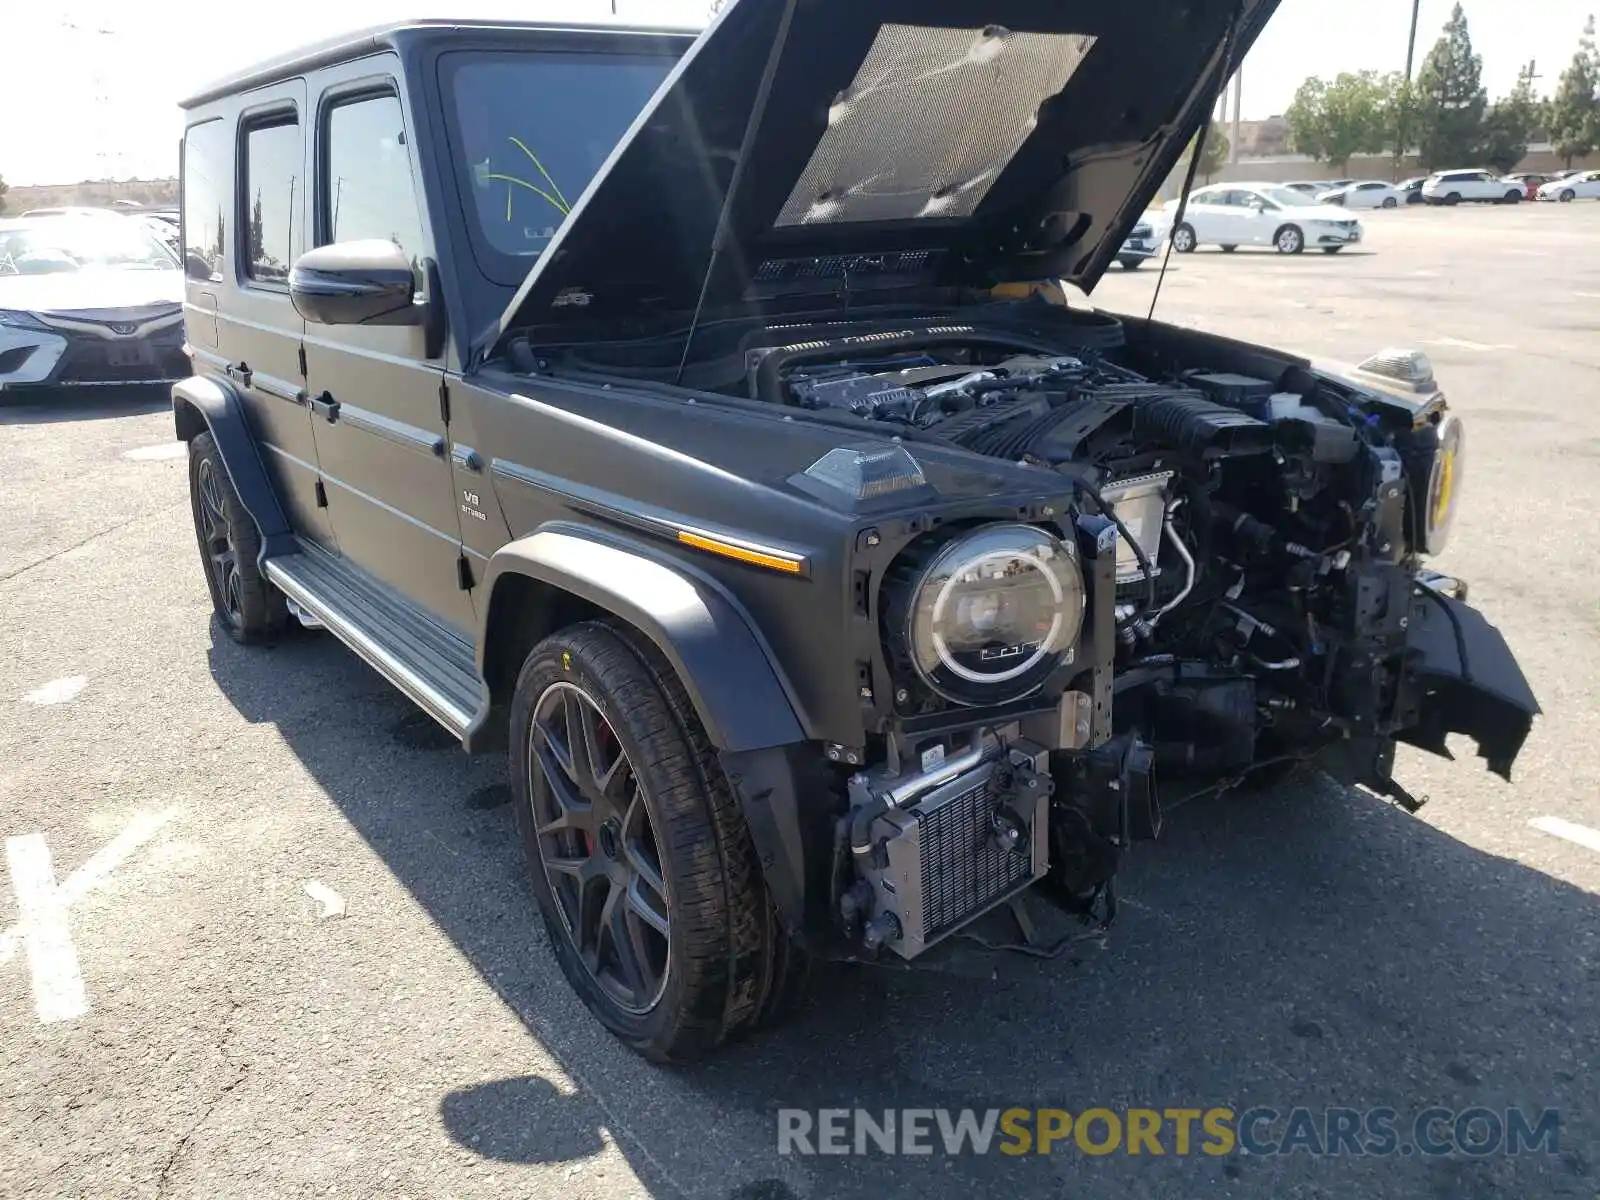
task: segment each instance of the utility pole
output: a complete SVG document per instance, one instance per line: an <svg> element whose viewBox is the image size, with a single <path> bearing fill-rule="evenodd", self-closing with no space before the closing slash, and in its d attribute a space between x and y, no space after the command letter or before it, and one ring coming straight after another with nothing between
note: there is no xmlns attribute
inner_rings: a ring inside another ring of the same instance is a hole
<svg viewBox="0 0 1600 1200"><path fill-rule="evenodd" d="M1421 0L1413 0L1413 9L1411 18L1406 57L1405 73L1406 83L1410 82L1412 75L1416 37L1420 5Z"/></svg>
<svg viewBox="0 0 1600 1200"><path fill-rule="evenodd" d="M1405 65L1405 85L1408 97L1401 109L1397 132L1397 144L1395 148L1395 161L1393 171L1397 179L1404 165L1406 155L1409 149L1409 120L1411 104L1409 90L1412 79L1415 46L1420 5L1421 0L1414 0L1409 31Z"/></svg>
<svg viewBox="0 0 1600 1200"><path fill-rule="evenodd" d="M1242 64L1235 74L1234 83L1233 116L1229 152L1229 163L1233 164L1238 162L1240 150L1242 103Z"/></svg>

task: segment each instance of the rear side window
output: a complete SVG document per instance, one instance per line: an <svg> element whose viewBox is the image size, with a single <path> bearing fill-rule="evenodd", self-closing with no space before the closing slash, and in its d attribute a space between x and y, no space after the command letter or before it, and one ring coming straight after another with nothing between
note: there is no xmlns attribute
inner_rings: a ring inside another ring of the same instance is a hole
<svg viewBox="0 0 1600 1200"><path fill-rule="evenodd" d="M220 282L227 253L227 213L231 167L230 142L226 123L218 118L188 127L183 142L183 190L181 215L185 258L192 277L201 276L200 263L208 269L211 282Z"/></svg>
<svg viewBox="0 0 1600 1200"><path fill-rule="evenodd" d="M290 267L300 250L302 239L297 216L303 203L301 177L304 157L301 130L295 115L285 114L247 125L243 138L242 189L240 199L239 227L246 233L242 267L251 280L274 285L285 285Z"/></svg>
<svg viewBox="0 0 1600 1200"><path fill-rule="evenodd" d="M420 212L414 188L409 149L400 102L393 93L370 94L335 104L326 112L325 147L319 201L322 242L383 239L395 242L415 264L425 251Z"/></svg>

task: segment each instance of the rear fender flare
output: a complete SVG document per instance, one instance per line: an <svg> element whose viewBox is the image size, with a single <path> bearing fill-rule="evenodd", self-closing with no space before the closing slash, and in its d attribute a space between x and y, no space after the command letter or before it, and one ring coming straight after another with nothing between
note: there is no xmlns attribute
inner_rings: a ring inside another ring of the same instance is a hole
<svg viewBox="0 0 1600 1200"><path fill-rule="evenodd" d="M210 431L237 495L259 530L262 544L261 560L295 551L295 538L263 464L240 399L232 388L207 376L195 376L175 384L171 392L177 437L186 443L201 433Z"/></svg>

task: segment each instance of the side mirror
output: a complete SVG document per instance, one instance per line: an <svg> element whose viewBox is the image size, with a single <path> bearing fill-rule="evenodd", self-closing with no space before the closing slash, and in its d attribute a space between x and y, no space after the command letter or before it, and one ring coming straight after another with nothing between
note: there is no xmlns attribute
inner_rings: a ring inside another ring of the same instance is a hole
<svg viewBox="0 0 1600 1200"><path fill-rule="evenodd" d="M200 282L210 282L213 278L214 272L211 264L206 258L191 250L184 253L184 270L188 279Z"/></svg>
<svg viewBox="0 0 1600 1200"><path fill-rule="evenodd" d="M417 325L426 322L428 305L416 302L416 277L409 259L397 244L382 238L331 244L306 252L294 263L289 274L289 292L296 311L309 322L332 325Z"/></svg>

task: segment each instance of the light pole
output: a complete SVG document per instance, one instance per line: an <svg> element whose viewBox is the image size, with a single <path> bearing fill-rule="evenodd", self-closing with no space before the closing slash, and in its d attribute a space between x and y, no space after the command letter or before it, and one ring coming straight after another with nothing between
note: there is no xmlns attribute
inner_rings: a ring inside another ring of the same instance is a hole
<svg viewBox="0 0 1600 1200"><path fill-rule="evenodd" d="M1412 76L1417 28L1421 0L1413 0L1413 8L1411 17L1406 55L1404 89L1398 122L1394 171L1397 177L1409 149L1409 119L1412 102L1410 87Z"/></svg>
<svg viewBox="0 0 1600 1200"><path fill-rule="evenodd" d="M1412 75L1414 53L1420 5L1421 0L1413 0L1413 9L1411 17L1406 58L1405 75L1408 84Z"/></svg>

